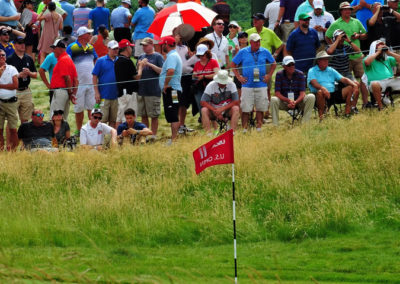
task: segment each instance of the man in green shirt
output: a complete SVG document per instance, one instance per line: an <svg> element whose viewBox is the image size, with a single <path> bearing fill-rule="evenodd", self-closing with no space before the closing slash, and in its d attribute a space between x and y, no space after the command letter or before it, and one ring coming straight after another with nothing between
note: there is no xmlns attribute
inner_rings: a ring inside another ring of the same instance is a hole
<svg viewBox="0 0 400 284"><path fill-rule="evenodd" d="M327 43L332 45L332 40L334 31L338 29L344 31L349 39L358 47L360 48L360 40L364 40L367 39L367 34L365 29L360 21L356 19L351 17L351 14L353 9L348 2L342 2L339 6L339 10L340 16L328 29L325 34ZM362 60L363 56L361 52L360 53L354 54L349 55L350 62L350 71L354 73L354 77L360 80L364 73L363 65ZM361 89L363 104L365 106L368 102L368 91L364 85L365 84L361 84ZM348 44L347 42L344 44Z"/></svg>
<svg viewBox="0 0 400 284"><path fill-rule="evenodd" d="M383 41L377 40L371 43L369 55L363 60L363 64L368 81L367 83L370 89L373 94L378 105L379 110L382 109L382 105L381 94L389 87L393 90L400 90L400 78L394 76L392 68L400 63L400 55L392 51L390 51Z"/></svg>
<svg viewBox="0 0 400 284"><path fill-rule="evenodd" d="M256 33L260 35L261 39L261 47L263 47L267 49L273 56L275 60L284 47L284 45L277 35L271 30L265 27L264 26L265 18L263 14L262 13L258 13L252 16L253 20L253 28L246 30L246 33L249 35Z"/></svg>

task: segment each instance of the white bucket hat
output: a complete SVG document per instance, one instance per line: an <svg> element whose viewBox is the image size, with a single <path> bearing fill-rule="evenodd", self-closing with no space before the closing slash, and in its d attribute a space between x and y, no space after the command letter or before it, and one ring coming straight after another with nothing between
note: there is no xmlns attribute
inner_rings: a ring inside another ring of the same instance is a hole
<svg viewBox="0 0 400 284"><path fill-rule="evenodd" d="M230 82L232 82L232 78L228 76L228 71L226 70L220 70L213 78L214 81L220 84L225 85L229 83Z"/></svg>

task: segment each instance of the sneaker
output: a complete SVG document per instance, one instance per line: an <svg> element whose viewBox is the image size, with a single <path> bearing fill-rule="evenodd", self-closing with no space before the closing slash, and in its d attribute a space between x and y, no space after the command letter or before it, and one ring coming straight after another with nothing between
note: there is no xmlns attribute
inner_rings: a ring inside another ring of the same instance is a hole
<svg viewBox="0 0 400 284"><path fill-rule="evenodd" d="M351 109L351 113L355 114L359 114L359 111L357 107L352 107Z"/></svg>
<svg viewBox="0 0 400 284"><path fill-rule="evenodd" d="M185 125L183 126L186 128L186 132L194 132L195 130L196 129L192 129L188 127Z"/></svg>
<svg viewBox="0 0 400 284"><path fill-rule="evenodd" d="M186 132L186 126L184 125L180 125L178 131L179 134L185 134Z"/></svg>
<svg viewBox="0 0 400 284"><path fill-rule="evenodd" d="M248 131L245 127L242 131L243 134L246 134Z"/></svg>
<svg viewBox="0 0 400 284"><path fill-rule="evenodd" d="M261 132L261 128L256 128L257 133L258 132Z"/></svg>

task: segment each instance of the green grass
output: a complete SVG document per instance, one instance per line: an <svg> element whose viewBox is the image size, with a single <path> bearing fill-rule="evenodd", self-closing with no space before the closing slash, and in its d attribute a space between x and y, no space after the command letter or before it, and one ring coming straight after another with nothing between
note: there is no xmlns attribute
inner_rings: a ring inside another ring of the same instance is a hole
<svg viewBox="0 0 400 284"><path fill-rule="evenodd" d="M195 175L191 151L207 141L207 137L196 135L181 139L170 148L160 143L138 147L131 146L106 152L78 151L74 153L3 153L0 162L0 282L46 280L73 282L103 281L109 282L164 283L231 283L233 274L232 213L230 166L219 166L208 169L199 176ZM398 236L400 231L400 125L400 111L391 109L383 112L365 112L349 120L330 118L319 124L315 118L311 123L292 128L283 124L279 129L266 124L263 133L235 134L239 278L243 283L400 283L400 244Z"/></svg>

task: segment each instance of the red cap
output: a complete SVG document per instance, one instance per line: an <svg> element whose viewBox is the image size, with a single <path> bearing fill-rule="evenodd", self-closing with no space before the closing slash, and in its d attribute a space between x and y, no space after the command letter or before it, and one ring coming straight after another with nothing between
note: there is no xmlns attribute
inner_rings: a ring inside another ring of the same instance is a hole
<svg viewBox="0 0 400 284"><path fill-rule="evenodd" d="M130 41L126 39L122 39L119 43L119 48L121 49L125 47L129 46L133 47L134 46L136 46L130 42Z"/></svg>
<svg viewBox="0 0 400 284"><path fill-rule="evenodd" d="M176 43L175 38L171 36L165 36L167 37L162 37L159 43L158 44L160 45L165 44L172 45Z"/></svg>

